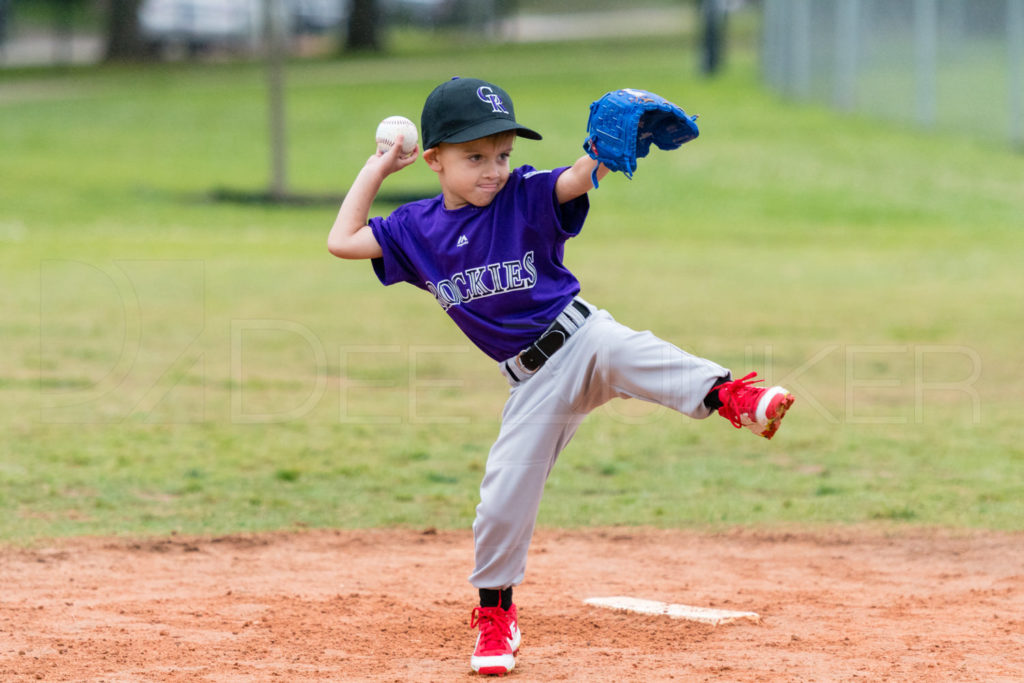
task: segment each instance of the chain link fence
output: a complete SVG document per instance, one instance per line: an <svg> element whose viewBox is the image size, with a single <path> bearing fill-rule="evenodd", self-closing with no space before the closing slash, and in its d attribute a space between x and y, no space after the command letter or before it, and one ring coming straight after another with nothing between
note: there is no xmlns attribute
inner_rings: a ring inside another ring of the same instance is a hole
<svg viewBox="0 0 1024 683"><path fill-rule="evenodd" d="M844 111L869 113L926 127L1009 141L1015 146L1024 149L1024 0L764 0L762 53L763 79L776 91L795 98L822 101Z"/></svg>

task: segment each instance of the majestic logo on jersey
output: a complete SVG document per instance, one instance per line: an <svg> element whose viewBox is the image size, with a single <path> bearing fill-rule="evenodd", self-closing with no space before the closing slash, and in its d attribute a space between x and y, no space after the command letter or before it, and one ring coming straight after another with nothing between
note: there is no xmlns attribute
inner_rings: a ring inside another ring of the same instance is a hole
<svg viewBox="0 0 1024 683"><path fill-rule="evenodd" d="M458 238L456 247L462 247L468 245L469 242L467 237L463 234Z"/></svg>
<svg viewBox="0 0 1024 683"><path fill-rule="evenodd" d="M435 283L429 281L425 283L429 292L433 294L443 309L447 310L452 306L473 300L510 292L534 288L537 281L537 271L534 262L534 251L528 251L522 259L493 263L457 272L448 278Z"/></svg>
<svg viewBox="0 0 1024 683"><path fill-rule="evenodd" d="M500 96L496 93L488 86L482 86L476 90L479 99L491 105L492 109L492 113L502 113L506 114L510 113L506 109Z"/></svg>

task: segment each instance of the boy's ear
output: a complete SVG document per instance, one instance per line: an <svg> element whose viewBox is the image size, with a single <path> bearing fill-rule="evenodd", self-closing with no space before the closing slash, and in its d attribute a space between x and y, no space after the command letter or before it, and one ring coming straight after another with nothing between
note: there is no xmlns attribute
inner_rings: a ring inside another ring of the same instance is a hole
<svg viewBox="0 0 1024 683"><path fill-rule="evenodd" d="M440 172L442 168L438 155L438 149L436 146L423 151L422 156L423 159L433 171Z"/></svg>

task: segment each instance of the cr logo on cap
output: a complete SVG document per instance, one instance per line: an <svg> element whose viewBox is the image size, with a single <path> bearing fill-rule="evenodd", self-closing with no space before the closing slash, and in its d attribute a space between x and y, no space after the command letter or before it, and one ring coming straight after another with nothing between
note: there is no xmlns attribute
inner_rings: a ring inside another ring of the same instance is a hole
<svg viewBox="0 0 1024 683"><path fill-rule="evenodd" d="M492 107L492 113L509 113L505 108L501 97L497 94L488 86L482 86L477 89L477 95L479 99L491 105Z"/></svg>

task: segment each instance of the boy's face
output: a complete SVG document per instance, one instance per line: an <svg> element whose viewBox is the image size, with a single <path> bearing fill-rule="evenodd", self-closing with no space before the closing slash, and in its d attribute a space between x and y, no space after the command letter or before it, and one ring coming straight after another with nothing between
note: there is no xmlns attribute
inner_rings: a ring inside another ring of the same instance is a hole
<svg viewBox="0 0 1024 683"><path fill-rule="evenodd" d="M446 209L453 210L469 205L480 207L488 206L500 190L506 185L510 172L509 161L515 139L515 133L503 133L463 143L442 143L423 154L429 166L438 174Z"/></svg>

